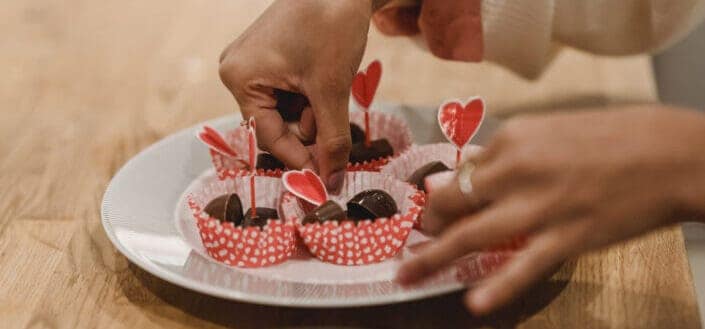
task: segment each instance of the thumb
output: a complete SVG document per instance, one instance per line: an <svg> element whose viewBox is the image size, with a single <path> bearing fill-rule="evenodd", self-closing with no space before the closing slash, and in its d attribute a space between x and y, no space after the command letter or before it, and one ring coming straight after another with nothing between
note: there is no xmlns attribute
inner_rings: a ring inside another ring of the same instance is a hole
<svg viewBox="0 0 705 329"><path fill-rule="evenodd" d="M411 36L421 33L418 24L418 20L421 10L421 5L415 2L412 3L398 4L390 5L379 10L373 15L372 21L380 32L386 35L395 36Z"/></svg>
<svg viewBox="0 0 705 329"><path fill-rule="evenodd" d="M329 191L335 195L339 192L344 182L345 172L348 161L351 148L351 139L349 123L348 104L348 94L336 96L328 93L327 97L317 97L312 99L312 107L316 125L317 163L320 175Z"/></svg>

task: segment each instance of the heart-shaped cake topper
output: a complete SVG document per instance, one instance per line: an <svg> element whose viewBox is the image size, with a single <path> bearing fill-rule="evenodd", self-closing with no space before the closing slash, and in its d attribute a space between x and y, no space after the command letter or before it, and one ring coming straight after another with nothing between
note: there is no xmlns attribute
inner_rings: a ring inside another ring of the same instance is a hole
<svg viewBox="0 0 705 329"><path fill-rule="evenodd" d="M318 206L324 203L328 200L328 193L320 177L314 172L308 169L284 172L282 178L284 187L290 192L296 196L314 205Z"/></svg>
<svg viewBox="0 0 705 329"><path fill-rule="evenodd" d="M203 130L197 134L197 138L205 144L211 149L226 156L233 157L239 157L236 151L232 149L222 136L214 129L208 126L203 126Z"/></svg>
<svg viewBox="0 0 705 329"><path fill-rule="evenodd" d="M446 138L460 150L472 139L477 132L484 118L485 110L483 98L478 97L471 97L467 102L463 103L457 100L447 101L440 106L438 114L438 121L441 129Z"/></svg>
<svg viewBox="0 0 705 329"><path fill-rule="evenodd" d="M381 78L382 70L381 62L378 60L374 60L369 64L364 72L362 71L358 72L354 77L352 84L352 94L354 99L361 107L363 111L368 111L376 93Z"/></svg>

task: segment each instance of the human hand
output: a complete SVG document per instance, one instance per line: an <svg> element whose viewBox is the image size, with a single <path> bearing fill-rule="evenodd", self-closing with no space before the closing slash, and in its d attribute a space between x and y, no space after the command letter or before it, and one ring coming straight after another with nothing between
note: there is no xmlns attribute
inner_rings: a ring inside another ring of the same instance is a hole
<svg viewBox="0 0 705 329"><path fill-rule="evenodd" d="M373 22L382 33L395 36L409 36L421 34L430 51L436 56L445 59L477 62L482 60L484 52L483 32L481 14L482 0L395 0L377 12L373 17Z"/></svg>
<svg viewBox="0 0 705 329"><path fill-rule="evenodd" d="M255 117L257 121L257 135L260 148L270 152L286 164L289 168L298 169L304 168L317 169L330 191L334 193L341 187L351 145L348 112L348 102L352 79L359 66L366 44L369 21L372 11L382 5L381 1L278 0L271 5L249 28L223 51L220 62L220 76L239 104L244 118ZM315 142L318 147L318 158L314 160L304 144Z"/></svg>
<svg viewBox="0 0 705 329"><path fill-rule="evenodd" d="M470 159L476 166L472 174L472 192L463 195L456 183L431 193L423 224L424 229L441 237L400 268L397 279L401 284L411 284L424 278L470 252L490 248L518 236L528 236L527 246L466 296L467 306L476 314L487 313L508 302L538 280L547 275L562 262L585 251L602 247L681 220L705 219L705 117L695 112L681 110L632 108L607 112L598 111L519 118L510 121L500 129L483 152Z"/></svg>

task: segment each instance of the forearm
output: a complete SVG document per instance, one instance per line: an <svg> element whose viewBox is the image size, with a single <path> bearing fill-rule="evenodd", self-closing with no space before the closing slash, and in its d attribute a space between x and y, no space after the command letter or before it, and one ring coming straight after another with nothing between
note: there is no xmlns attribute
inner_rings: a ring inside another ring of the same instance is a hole
<svg viewBox="0 0 705 329"><path fill-rule="evenodd" d="M693 177L686 177L679 198L682 200L680 212L685 214L686 218L678 218L677 221L696 221L705 222L705 113L689 113L691 116L690 121L683 128L683 133L689 135L692 142L688 145L681 146L676 148L688 147L701 151L696 152L696 158L689 162L692 170L687 170L687 175ZM679 170L680 168L674 169Z"/></svg>
<svg viewBox="0 0 705 329"><path fill-rule="evenodd" d="M701 20L705 11L705 0L655 0L582 2L578 4L571 0L483 0L482 14L485 49L484 59L498 63L528 77L535 77L547 66L559 45L569 46L604 55L620 55L652 52L666 47L684 36Z"/></svg>
<svg viewBox="0 0 705 329"><path fill-rule="evenodd" d="M375 22L384 33L395 35L411 35L422 32L429 48L434 54L443 58L465 61L476 61L483 60L495 62L529 78L537 77L545 68L561 45L569 46L604 55L619 55L651 52L664 48L681 38L705 17L705 0L651 0L580 2L569 0L393 0L383 12L389 13L376 18ZM452 29L438 26L451 21ZM476 47L476 53L467 51L467 47ZM424 21L430 22L430 26L422 26ZM481 23L472 24L473 20Z"/></svg>

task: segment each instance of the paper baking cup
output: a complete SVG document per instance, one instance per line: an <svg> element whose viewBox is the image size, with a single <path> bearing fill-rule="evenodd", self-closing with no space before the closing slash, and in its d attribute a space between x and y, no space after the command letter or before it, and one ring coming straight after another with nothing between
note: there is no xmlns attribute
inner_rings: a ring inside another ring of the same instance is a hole
<svg viewBox="0 0 705 329"><path fill-rule="evenodd" d="M472 283L482 279L486 278L498 269L504 265L507 261L513 257L515 253L511 251L499 251L495 252L482 252L474 253L455 262L456 278L457 281L462 282Z"/></svg>
<svg viewBox="0 0 705 329"><path fill-rule="evenodd" d="M310 205L289 193L283 194L281 207L282 213L287 220L296 223L297 230L310 253L324 262L342 265L362 265L380 262L395 256L403 247L421 209L420 205L416 201L420 192L413 188L408 184L398 181L390 176L371 172L348 172L340 194L330 198L343 206L355 195L360 192L371 189L380 189L385 191L393 197L400 212L390 218L382 218L361 221L357 223L351 220L302 224L306 209L310 209Z"/></svg>
<svg viewBox="0 0 705 329"><path fill-rule="evenodd" d="M228 193L235 193L240 197L244 210L249 209L250 201L250 177L239 177L223 181L219 179L214 175L208 175L200 178L194 190L188 197L188 204L197 223L197 227L203 244L208 254L216 261L233 266L250 268L268 266L280 263L289 258L295 252L296 232L294 222L286 221L279 210L280 220L270 220L263 228L255 227L244 228L235 226L229 222L224 222L209 216L203 210L210 201L221 195ZM255 180L257 206L277 209L279 204L282 191L281 179L256 175Z"/></svg>
<svg viewBox="0 0 705 329"><path fill-rule="evenodd" d="M414 145L399 156L391 161L380 170L383 173L391 175L400 180L405 181L419 168L433 161L440 161L453 170L456 166L456 147L449 143L435 143L437 144ZM465 159L468 155L480 152L483 148L477 145L468 145L463 148L461 155L461 159Z"/></svg>
<svg viewBox="0 0 705 329"><path fill-rule="evenodd" d="M527 240L525 237L516 237L502 244L484 251L474 253L470 256L475 261L465 261L461 260L456 262L456 270L457 280L463 282L473 282L486 277L501 267L517 253L518 251L526 246Z"/></svg>
<svg viewBox="0 0 705 329"><path fill-rule="evenodd" d="M375 112L369 112L370 120L371 140L386 138L394 150L395 155L358 163L350 163L346 166L348 171L378 171L392 159L409 149L412 145L412 140L411 133L406 123L401 119L391 114ZM365 131L364 119L364 113L359 111L350 112L350 122L357 125ZM310 149L316 159L317 157L317 145L311 145Z"/></svg>
<svg viewBox="0 0 705 329"><path fill-rule="evenodd" d="M437 144L414 145L398 157L392 160L380 170L383 173L392 176L401 181L406 182L409 177L419 168L433 161L441 161L449 168L454 169L457 161L457 153L454 145L447 143L435 143ZM468 145L463 148L461 155L461 159L465 159L468 155L482 151L482 147L476 145ZM419 229L423 220L423 212L419 215L419 219L416 223L415 228ZM423 200L425 205L425 193Z"/></svg>
<svg viewBox="0 0 705 329"><path fill-rule="evenodd" d="M210 149L211 161L215 169L218 176L221 180L245 176L249 176L251 172L247 168L246 158L240 159L231 157ZM227 131L223 137L229 146L239 154L246 157L249 152L248 139L248 132L245 127L239 126L234 129ZM255 175L260 176L281 177L283 172L281 169L269 170L257 169Z"/></svg>
<svg viewBox="0 0 705 329"><path fill-rule="evenodd" d="M373 140L385 138L389 141L395 153L393 156L373 160L360 163L351 163L347 166L349 171L378 171L392 159L408 150L413 144L411 132L405 121L398 117L391 114L369 111L370 128L371 132L370 139ZM350 122L355 124L365 130L364 119L364 113L360 111L350 112Z"/></svg>

